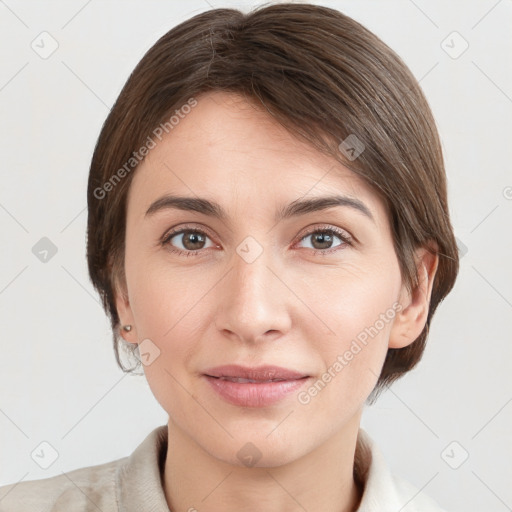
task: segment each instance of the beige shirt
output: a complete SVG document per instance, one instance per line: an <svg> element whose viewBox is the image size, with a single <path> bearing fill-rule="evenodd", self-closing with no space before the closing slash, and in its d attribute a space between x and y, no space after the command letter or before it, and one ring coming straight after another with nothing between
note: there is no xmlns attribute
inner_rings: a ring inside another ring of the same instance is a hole
<svg viewBox="0 0 512 512"><path fill-rule="evenodd" d="M99 465L81 468L49 478L18 483L0 487L0 512L165 512L169 512L162 485L162 477L167 449L167 424L152 431L130 456ZM365 486L358 512L444 512L436 503L405 481L390 474L380 451L365 431L360 428L357 442L355 472L356 478ZM203 512L204 508L198 503L196 512ZM195 512L192 507L186 512Z"/></svg>

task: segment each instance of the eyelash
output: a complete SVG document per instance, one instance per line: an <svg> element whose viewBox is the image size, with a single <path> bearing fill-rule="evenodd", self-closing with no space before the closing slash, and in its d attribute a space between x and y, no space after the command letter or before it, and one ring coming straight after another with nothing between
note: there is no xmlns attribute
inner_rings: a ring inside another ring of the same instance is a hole
<svg viewBox="0 0 512 512"><path fill-rule="evenodd" d="M326 227L319 227L317 226L310 229L299 238L298 242L300 242L310 235L318 233L326 233L330 235L336 235L343 243L335 247L323 250L315 249L310 249L314 255L326 256L332 253L342 249L346 246L350 246L353 244L352 239L346 232L332 226ZM188 257L193 256L201 256L203 249L192 251L185 251L175 248L169 243L172 238L179 234L190 233L199 234L211 238L207 231L193 227L185 226L178 229L165 234L161 242L161 245L171 252Z"/></svg>

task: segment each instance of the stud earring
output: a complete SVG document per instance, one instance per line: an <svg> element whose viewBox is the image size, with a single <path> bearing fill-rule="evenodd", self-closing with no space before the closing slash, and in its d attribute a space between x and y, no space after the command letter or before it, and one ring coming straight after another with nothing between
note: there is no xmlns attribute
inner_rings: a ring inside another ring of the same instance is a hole
<svg viewBox="0 0 512 512"><path fill-rule="evenodd" d="M131 325L124 325L123 328L123 330L127 332L131 331L132 327Z"/></svg>

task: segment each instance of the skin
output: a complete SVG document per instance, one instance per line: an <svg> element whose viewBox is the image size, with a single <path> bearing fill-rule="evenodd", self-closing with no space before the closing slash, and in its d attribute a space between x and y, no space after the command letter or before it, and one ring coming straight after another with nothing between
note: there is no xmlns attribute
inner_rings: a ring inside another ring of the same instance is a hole
<svg viewBox="0 0 512 512"><path fill-rule="evenodd" d="M400 348L412 343L424 328L438 257L420 247L416 253L421 284L410 294L403 283L393 246L387 210L379 196L361 179L332 158L299 141L264 112L236 94L215 92L197 97L198 105L151 151L134 175L128 198L125 265L126 281L118 284L116 302L122 324L132 324L132 330L122 335L133 344L149 339L161 354L143 369L153 394L168 414L168 450L163 481L166 498L172 511L277 511L318 510L336 512L356 510L362 494L353 480L354 455L363 404L375 385L389 347ZM273 406L252 408L231 405L213 391L201 374L209 367L232 363L253 366L272 364L302 371L317 381L360 333L399 302L401 309L307 405L299 402L295 392ZM297 199L318 197L338 193L361 200L369 209L374 221L351 207L337 206L274 223L275 211ZM144 216L150 205L166 193L213 199L228 212L225 222L199 212L168 209ZM253 237L264 251L250 264L235 251L247 235ZM246 467L236 455L247 442L255 444L262 456L253 467ZM193 239L193 233L178 234L162 245L161 241L171 227L205 230L207 238ZM352 236L351 245L334 235L330 244L316 239L329 226ZM172 247L197 254L189 257L169 251ZM319 228L313 235L305 233L306 228Z"/></svg>

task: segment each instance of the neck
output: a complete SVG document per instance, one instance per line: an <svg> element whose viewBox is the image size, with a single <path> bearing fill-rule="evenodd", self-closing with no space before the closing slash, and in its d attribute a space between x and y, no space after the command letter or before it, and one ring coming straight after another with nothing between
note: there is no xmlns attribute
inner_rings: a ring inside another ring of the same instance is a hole
<svg viewBox="0 0 512 512"><path fill-rule="evenodd" d="M317 446L314 450L293 461L272 467L247 467L231 464L214 457L201 447L170 419L168 426L168 445L164 471L164 489L169 509L173 512L187 512L206 510L210 512L225 512L263 510L267 512L295 512L307 510L321 510L327 512L356 512L362 493L362 487L354 475L354 459L360 418L359 414L341 431Z"/></svg>

